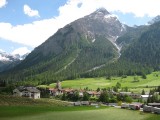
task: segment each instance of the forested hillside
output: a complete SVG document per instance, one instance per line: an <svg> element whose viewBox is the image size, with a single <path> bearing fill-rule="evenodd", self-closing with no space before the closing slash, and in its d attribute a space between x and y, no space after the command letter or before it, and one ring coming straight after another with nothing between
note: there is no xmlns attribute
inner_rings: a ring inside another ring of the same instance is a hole
<svg viewBox="0 0 160 120"><path fill-rule="evenodd" d="M102 8L89 15L75 21L58 30L58 31L41 45L36 48L28 55L26 59L13 69L2 74L1 78L7 79L9 81L21 81L25 82L27 81L36 82L36 84L40 84L44 82L48 83L52 81L68 79L73 79L77 77L86 72L90 71L95 68L99 68L99 67L111 62L118 58L120 54L118 48L115 43L117 36L123 35L126 31L125 27L116 17L112 15L106 10Z"/></svg>
<svg viewBox="0 0 160 120"><path fill-rule="evenodd" d="M160 61L160 22L157 22L149 27L148 30L141 34L141 36L133 43L122 53L122 57L123 59L127 59L133 62L139 63L143 65L150 66L154 67L155 69L159 69Z"/></svg>
<svg viewBox="0 0 160 120"><path fill-rule="evenodd" d="M41 84L48 84L55 81L59 80L74 79L80 77L95 77L104 76L108 77L112 76L135 75L144 75L150 73L155 70L159 70L160 60L160 22L156 22L151 25L143 26L130 27L121 23L116 17L112 15L106 10L102 8L89 15L75 21L58 30L54 35L49 38L42 44L36 48L28 55L26 59L22 61L19 65L8 71L4 72L0 74L0 80L9 82L13 82L17 81L23 84L32 84L36 85Z"/></svg>

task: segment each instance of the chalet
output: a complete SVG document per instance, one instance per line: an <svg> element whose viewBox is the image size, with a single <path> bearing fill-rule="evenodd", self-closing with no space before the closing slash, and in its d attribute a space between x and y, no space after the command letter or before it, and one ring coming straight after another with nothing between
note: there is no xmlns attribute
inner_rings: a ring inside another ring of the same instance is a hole
<svg viewBox="0 0 160 120"><path fill-rule="evenodd" d="M147 102L147 101L149 97L149 96L152 97L152 95L141 95L141 97L142 101Z"/></svg>
<svg viewBox="0 0 160 120"><path fill-rule="evenodd" d="M156 114L160 114L160 108L154 107L153 112Z"/></svg>
<svg viewBox="0 0 160 120"><path fill-rule="evenodd" d="M153 107L151 106L144 105L143 107L143 111L146 112L152 112L153 111Z"/></svg>
<svg viewBox="0 0 160 120"><path fill-rule="evenodd" d="M148 103L149 106L160 108L160 103Z"/></svg>
<svg viewBox="0 0 160 120"><path fill-rule="evenodd" d="M133 99L137 99L141 97L141 96L142 95L133 93L129 96L133 98Z"/></svg>
<svg viewBox="0 0 160 120"><path fill-rule="evenodd" d="M29 87L19 86L21 87L17 87L17 88L13 90L13 95L15 96L26 97L35 99L39 99L40 97L40 91L35 87Z"/></svg>
<svg viewBox="0 0 160 120"><path fill-rule="evenodd" d="M102 92L92 91L85 91L87 92L89 96L95 96L99 97L101 93Z"/></svg>
<svg viewBox="0 0 160 120"><path fill-rule="evenodd" d="M69 94L71 94L69 95L74 94L75 90L69 88L63 89L53 88L49 88L50 94L52 96L64 95L62 94L64 93Z"/></svg>
<svg viewBox="0 0 160 120"><path fill-rule="evenodd" d="M51 88L49 89L50 93L51 96L55 96L62 95L63 94L63 90L59 89Z"/></svg>
<svg viewBox="0 0 160 120"><path fill-rule="evenodd" d="M160 114L160 108L154 106L159 106L160 104L158 103L148 103L150 104L147 104L151 106L144 105L143 110L145 112L152 112L156 114Z"/></svg>
<svg viewBox="0 0 160 120"><path fill-rule="evenodd" d="M128 95L129 96L133 93L129 92L120 92L118 93L122 96Z"/></svg>
<svg viewBox="0 0 160 120"><path fill-rule="evenodd" d="M131 92L122 92L118 93L122 96L123 96L127 95L133 98L134 99L141 98L140 94L136 94Z"/></svg>
<svg viewBox="0 0 160 120"><path fill-rule="evenodd" d="M112 90L113 91L108 91L108 93L114 95L115 96L119 94L119 93Z"/></svg>
<svg viewBox="0 0 160 120"><path fill-rule="evenodd" d="M129 104L129 109L134 110L139 110L140 109L140 105L136 104Z"/></svg>
<svg viewBox="0 0 160 120"><path fill-rule="evenodd" d="M59 81L57 81L56 86L55 88L49 88L49 91L51 96L55 96L62 95L64 92L61 87L61 82Z"/></svg>
<svg viewBox="0 0 160 120"><path fill-rule="evenodd" d="M130 108L129 107L129 104L125 103L122 103L121 108L126 109Z"/></svg>

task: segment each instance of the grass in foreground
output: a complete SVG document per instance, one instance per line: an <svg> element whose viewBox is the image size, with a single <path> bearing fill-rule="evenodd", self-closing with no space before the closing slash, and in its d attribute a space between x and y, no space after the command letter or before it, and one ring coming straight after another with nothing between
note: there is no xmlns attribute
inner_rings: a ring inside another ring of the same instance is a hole
<svg viewBox="0 0 160 120"><path fill-rule="evenodd" d="M16 97L10 96L2 96L1 94L0 99L0 120L49 120L136 120L158 120L160 119L160 115L142 113L138 111L126 110L117 108L113 108L104 106L101 106L97 108L93 106L81 106L77 107L71 106L67 106L67 104L62 101L59 101L51 99L44 99L36 100L25 98ZM7 104L2 104L5 103Z"/></svg>
<svg viewBox="0 0 160 120"><path fill-rule="evenodd" d="M68 109L64 109L61 111L56 112L54 111L42 112L44 113L40 112L39 114L33 114L22 116L20 116L21 113L19 113L19 115L13 117L1 117L0 119L7 120L42 120L158 120L160 119L160 115L155 115L144 113L142 114L138 111L127 110L116 108L101 109L93 110L86 110L86 108L80 107L72 107ZM73 111L76 110L78 111Z"/></svg>
<svg viewBox="0 0 160 120"><path fill-rule="evenodd" d="M0 95L0 119L3 118L11 118L19 116L26 116L24 117L38 115L50 112L75 111L89 110L102 109L107 108L103 106L102 106L98 108L92 107L94 106L90 106L78 107L70 106L70 103L63 101L52 99L36 99L36 100L28 98L18 97L4 95Z"/></svg>
<svg viewBox="0 0 160 120"><path fill-rule="evenodd" d="M36 116L42 114L53 112L62 112L67 111L65 112L72 111L81 111L86 110L84 111L90 110L103 109L107 107L94 108L96 107L90 106L85 106L81 107L81 106L76 107L72 106L0 106L0 119L3 118L11 118L19 116L27 117L32 116Z"/></svg>
<svg viewBox="0 0 160 120"><path fill-rule="evenodd" d="M22 106L20 105L27 106L31 106L29 105L34 106L66 106L70 104L67 102L53 99L45 98L37 99L33 99L21 97L6 95L0 95L0 106L16 106L14 105L18 106Z"/></svg>

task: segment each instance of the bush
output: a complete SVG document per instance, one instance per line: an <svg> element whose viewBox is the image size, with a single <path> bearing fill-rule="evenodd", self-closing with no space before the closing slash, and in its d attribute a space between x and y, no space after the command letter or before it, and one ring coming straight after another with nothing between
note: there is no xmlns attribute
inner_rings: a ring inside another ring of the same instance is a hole
<svg viewBox="0 0 160 120"><path fill-rule="evenodd" d="M124 79L122 78L127 78L127 75L121 75L123 76L120 78Z"/></svg>
<svg viewBox="0 0 160 120"><path fill-rule="evenodd" d="M122 101L118 101L118 106L121 106L122 105Z"/></svg>

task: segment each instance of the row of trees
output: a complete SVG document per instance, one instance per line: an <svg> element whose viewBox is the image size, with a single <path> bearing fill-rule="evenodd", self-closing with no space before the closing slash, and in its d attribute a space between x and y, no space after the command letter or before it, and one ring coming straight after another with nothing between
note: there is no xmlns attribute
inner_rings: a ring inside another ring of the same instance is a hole
<svg viewBox="0 0 160 120"><path fill-rule="evenodd" d="M84 92L83 97L80 97L78 91L71 95L69 93L68 96L65 92L60 98L63 100L76 101L93 101L107 103L117 103L119 101L128 102L126 103L131 103L133 101L131 97L127 95L121 96L122 95L117 95L115 96L107 91L105 90L103 91L102 91L99 97L95 96L88 96L90 95L86 92Z"/></svg>

